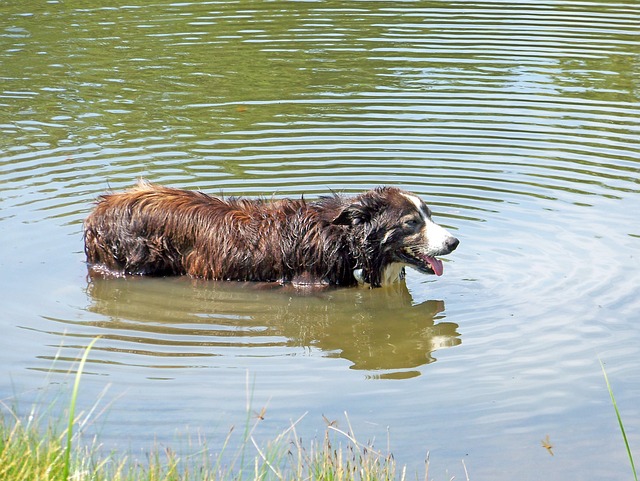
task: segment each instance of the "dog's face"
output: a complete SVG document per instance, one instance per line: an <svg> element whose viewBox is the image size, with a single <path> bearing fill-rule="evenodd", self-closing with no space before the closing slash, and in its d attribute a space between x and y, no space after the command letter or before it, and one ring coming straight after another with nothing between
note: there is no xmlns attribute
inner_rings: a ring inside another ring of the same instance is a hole
<svg viewBox="0 0 640 481"><path fill-rule="evenodd" d="M333 221L337 224L349 225L363 234L367 245L368 254L371 258L370 272L365 272L365 282L374 284L396 279L389 278L389 271L398 272L394 276L398 276L402 266L407 265L427 274L443 275L443 262L436 257L450 254L458 245L460 241L432 220L431 212L425 203L416 195L396 188L383 187L365 193L353 199L351 204ZM376 268L379 272L376 279Z"/></svg>
<svg viewBox="0 0 640 481"><path fill-rule="evenodd" d="M453 236L445 229L431 220L431 212L427 205L418 197L411 193L399 191L396 194L403 198L399 203L399 207L396 211L392 210L391 219L398 217L382 240L382 245L388 245L390 251L398 260L424 273L440 276L443 272L443 264L436 256L447 255L457 248L459 240Z"/></svg>

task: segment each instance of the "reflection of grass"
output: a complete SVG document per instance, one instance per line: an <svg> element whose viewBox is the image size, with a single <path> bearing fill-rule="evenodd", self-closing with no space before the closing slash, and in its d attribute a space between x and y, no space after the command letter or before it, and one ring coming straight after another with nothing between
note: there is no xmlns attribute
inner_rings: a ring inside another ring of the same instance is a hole
<svg viewBox="0 0 640 481"><path fill-rule="evenodd" d="M23 422L10 410L11 416L0 415L0 481L30 480L36 481L240 481L247 479L262 481L273 480L371 481L406 480L406 469L397 471L393 456L376 450L371 443L363 444L357 440L350 425L347 430L340 429L332 422L325 420L328 424L323 440L304 447L296 431L296 422L265 446L259 445L254 436L256 428L266 415L266 407L256 417L248 405L247 422L242 436L240 449L233 455L226 454L233 430L229 432L217 457L211 457L206 446L201 442L194 446L194 454L181 457L170 449L154 448L143 463L113 453L105 455L95 443L88 447L72 441L79 435L73 433L76 402L85 363L96 338L84 351L77 370L70 403L68 424L62 435L52 422L46 427L38 426L38 419ZM256 454L248 457L246 450L252 446ZM426 477L428 480L428 459Z"/></svg>
<svg viewBox="0 0 640 481"><path fill-rule="evenodd" d="M635 481L638 481L638 477L636 471L632 454L626 434L619 410L605 369L604 364L600 361L603 373L607 386L612 402L617 418L629 459Z"/></svg>

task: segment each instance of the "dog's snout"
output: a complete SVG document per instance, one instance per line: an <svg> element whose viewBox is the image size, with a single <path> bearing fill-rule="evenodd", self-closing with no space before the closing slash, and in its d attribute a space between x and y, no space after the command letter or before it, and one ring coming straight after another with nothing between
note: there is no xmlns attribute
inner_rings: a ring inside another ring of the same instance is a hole
<svg viewBox="0 0 640 481"><path fill-rule="evenodd" d="M445 242L446 247L449 252L451 252L455 250L459 244L460 240L454 237L449 237Z"/></svg>

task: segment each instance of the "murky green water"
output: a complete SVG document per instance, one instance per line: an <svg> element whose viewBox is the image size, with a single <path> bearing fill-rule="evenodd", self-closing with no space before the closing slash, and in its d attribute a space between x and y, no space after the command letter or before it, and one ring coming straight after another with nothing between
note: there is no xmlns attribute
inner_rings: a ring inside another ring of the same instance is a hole
<svg viewBox="0 0 640 481"><path fill-rule="evenodd" d="M90 426L109 448L138 451L158 442L180 449L187 434L202 433L215 452L232 425L243 425L248 394L254 411L268 407L258 435L269 440L306 412L296 431L307 440L323 434L325 417L346 427L345 411L358 438L390 446L398 462L419 471L428 450L434 479L464 478L463 459L473 479L607 479L628 477L630 468L597 359L605 361L636 458L640 444L640 260L640 9L635 2L301 2L95 3L74 0L42 3L11 1L0 4L0 315L2 334L0 399L11 405L16 398L25 411L69 383L79 349L97 335L103 336L91 356L81 401L88 408L108 386L101 402L107 411ZM405 285L379 290L347 289L313 294L246 284L197 282L187 279L127 279L87 282L80 226L97 194L131 186L139 176L167 185L227 194L312 197L335 190L354 192L387 183L416 192L432 206L437 219L463 241L437 280L410 271ZM540 444L547 434L555 448L553 458Z"/></svg>

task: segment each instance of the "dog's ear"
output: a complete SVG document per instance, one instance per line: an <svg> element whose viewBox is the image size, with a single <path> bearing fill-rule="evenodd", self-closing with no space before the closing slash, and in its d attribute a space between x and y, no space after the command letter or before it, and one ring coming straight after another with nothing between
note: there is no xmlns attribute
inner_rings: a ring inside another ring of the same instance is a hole
<svg viewBox="0 0 640 481"><path fill-rule="evenodd" d="M369 221L371 217L365 206L359 203L353 203L343 209L336 218L331 222L335 225L344 225L351 226L360 224Z"/></svg>

